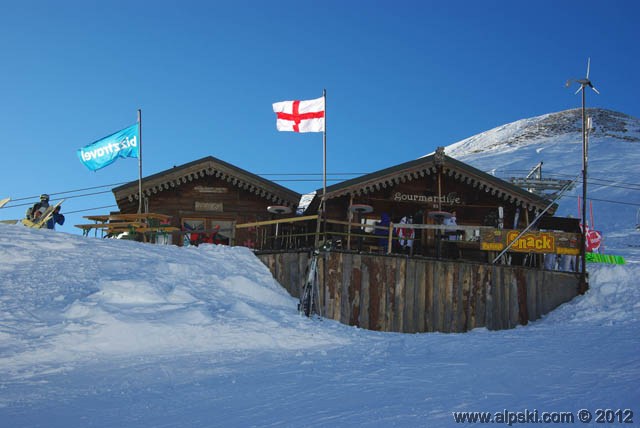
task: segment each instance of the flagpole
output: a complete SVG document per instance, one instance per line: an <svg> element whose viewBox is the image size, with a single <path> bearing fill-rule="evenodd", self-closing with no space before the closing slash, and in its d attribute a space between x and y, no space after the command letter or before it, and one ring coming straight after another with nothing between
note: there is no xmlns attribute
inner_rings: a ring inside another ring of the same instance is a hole
<svg viewBox="0 0 640 428"><path fill-rule="evenodd" d="M141 113L141 109L138 109L137 113L138 131L139 140L138 143L139 174L139 199L138 214L142 214L142 126Z"/></svg>
<svg viewBox="0 0 640 428"><path fill-rule="evenodd" d="M325 213L326 209L326 168L327 160L326 137L327 118L326 97L326 89L323 89L324 107L324 120L323 143L323 186L322 209L323 223L324 235L324 239L326 242L326 217Z"/></svg>
<svg viewBox="0 0 640 428"><path fill-rule="evenodd" d="M325 109L324 117L325 125L324 123L323 140L323 199L326 194L326 164L327 160L326 141L326 118L327 114L326 103L326 89L323 89L323 94Z"/></svg>
<svg viewBox="0 0 640 428"><path fill-rule="evenodd" d="M323 144L323 190L318 211L318 218L316 224L316 230L314 242L314 248L318 249L321 231L322 230L323 237L326 242L326 220L325 213L326 179L326 89L323 89L324 115Z"/></svg>

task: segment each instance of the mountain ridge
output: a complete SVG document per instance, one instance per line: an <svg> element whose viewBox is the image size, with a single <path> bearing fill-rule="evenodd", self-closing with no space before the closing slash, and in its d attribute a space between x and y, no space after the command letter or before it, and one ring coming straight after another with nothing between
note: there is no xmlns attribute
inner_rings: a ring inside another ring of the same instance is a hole
<svg viewBox="0 0 640 428"><path fill-rule="evenodd" d="M545 114L505 124L467 138L446 147L446 153L454 157L468 155L497 149L504 146L513 147L529 144L543 138L556 138L562 136L576 134L581 141L581 134L582 108L577 108L558 112ZM593 125L589 138L610 138L630 142L640 142L640 119L616 111L599 108L586 108L586 115L592 118Z"/></svg>
<svg viewBox="0 0 640 428"><path fill-rule="evenodd" d="M508 181L515 177L521 178L542 162L541 177L576 181L575 187L565 193L559 201L558 215L565 216L569 215L580 216L577 206L582 194L582 141L581 128L582 110L578 108L515 121L478 134L445 147L447 155ZM640 160L640 120L620 112L597 108L589 108L586 113L593 118L593 131L589 133L587 190L589 202L593 207L596 228L605 223L604 230L634 230L640 206Z"/></svg>

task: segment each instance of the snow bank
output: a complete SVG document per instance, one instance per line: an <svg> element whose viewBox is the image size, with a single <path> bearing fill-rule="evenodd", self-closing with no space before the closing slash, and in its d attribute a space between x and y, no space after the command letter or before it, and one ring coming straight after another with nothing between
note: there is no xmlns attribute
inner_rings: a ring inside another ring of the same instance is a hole
<svg viewBox="0 0 640 428"><path fill-rule="evenodd" d="M36 365L50 366L57 363L120 356L179 354L249 350L294 349L345 344L346 339L317 332L309 333L310 323L297 314L297 303L272 277L268 269L246 248L209 245L193 247L158 246L127 241L91 239L47 230L32 230L19 226L0 225L0 363L1 371L19 370Z"/></svg>
<svg viewBox="0 0 640 428"><path fill-rule="evenodd" d="M588 323L600 326L612 326L640 322L640 289L637 285L640 274L640 265L636 264L627 265L589 265L591 287L586 294L575 299L547 315L546 322L559 324L574 323L584 324Z"/></svg>

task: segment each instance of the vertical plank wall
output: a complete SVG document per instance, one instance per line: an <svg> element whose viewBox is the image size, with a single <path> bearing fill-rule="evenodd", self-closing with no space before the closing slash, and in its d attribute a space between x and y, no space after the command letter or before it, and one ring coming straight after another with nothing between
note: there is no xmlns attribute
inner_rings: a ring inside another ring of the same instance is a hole
<svg viewBox="0 0 640 428"><path fill-rule="evenodd" d="M386 256L333 251L320 256L318 271L323 316L351 325L373 330L413 333L418 332L464 332L481 326L493 330L513 328L539 318L577 295L578 275L570 273L547 271L516 266L493 265L477 263L409 258L400 256ZM292 296L299 297L301 287L305 279L310 252L285 252L258 255L280 284L284 286Z"/></svg>

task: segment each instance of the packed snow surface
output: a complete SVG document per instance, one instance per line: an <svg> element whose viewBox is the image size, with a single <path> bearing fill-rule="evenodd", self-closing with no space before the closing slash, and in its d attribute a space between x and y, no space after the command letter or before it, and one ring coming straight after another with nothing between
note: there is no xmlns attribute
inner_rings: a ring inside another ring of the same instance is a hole
<svg viewBox="0 0 640 428"><path fill-rule="evenodd" d="M0 226L0 425L9 427L132 426L140 427L229 426L453 426L453 411L577 411L583 408L636 408L640 400L640 342L637 333L640 323L640 258L634 246L626 254L629 262L625 266L591 265L591 290L537 322L508 331L475 330L464 334L398 334L366 331L324 319L307 319L297 314L296 303L272 278L266 267L246 248L208 245L187 248L88 238L48 230L36 231L17 226ZM629 232L633 243L640 244L640 232Z"/></svg>

